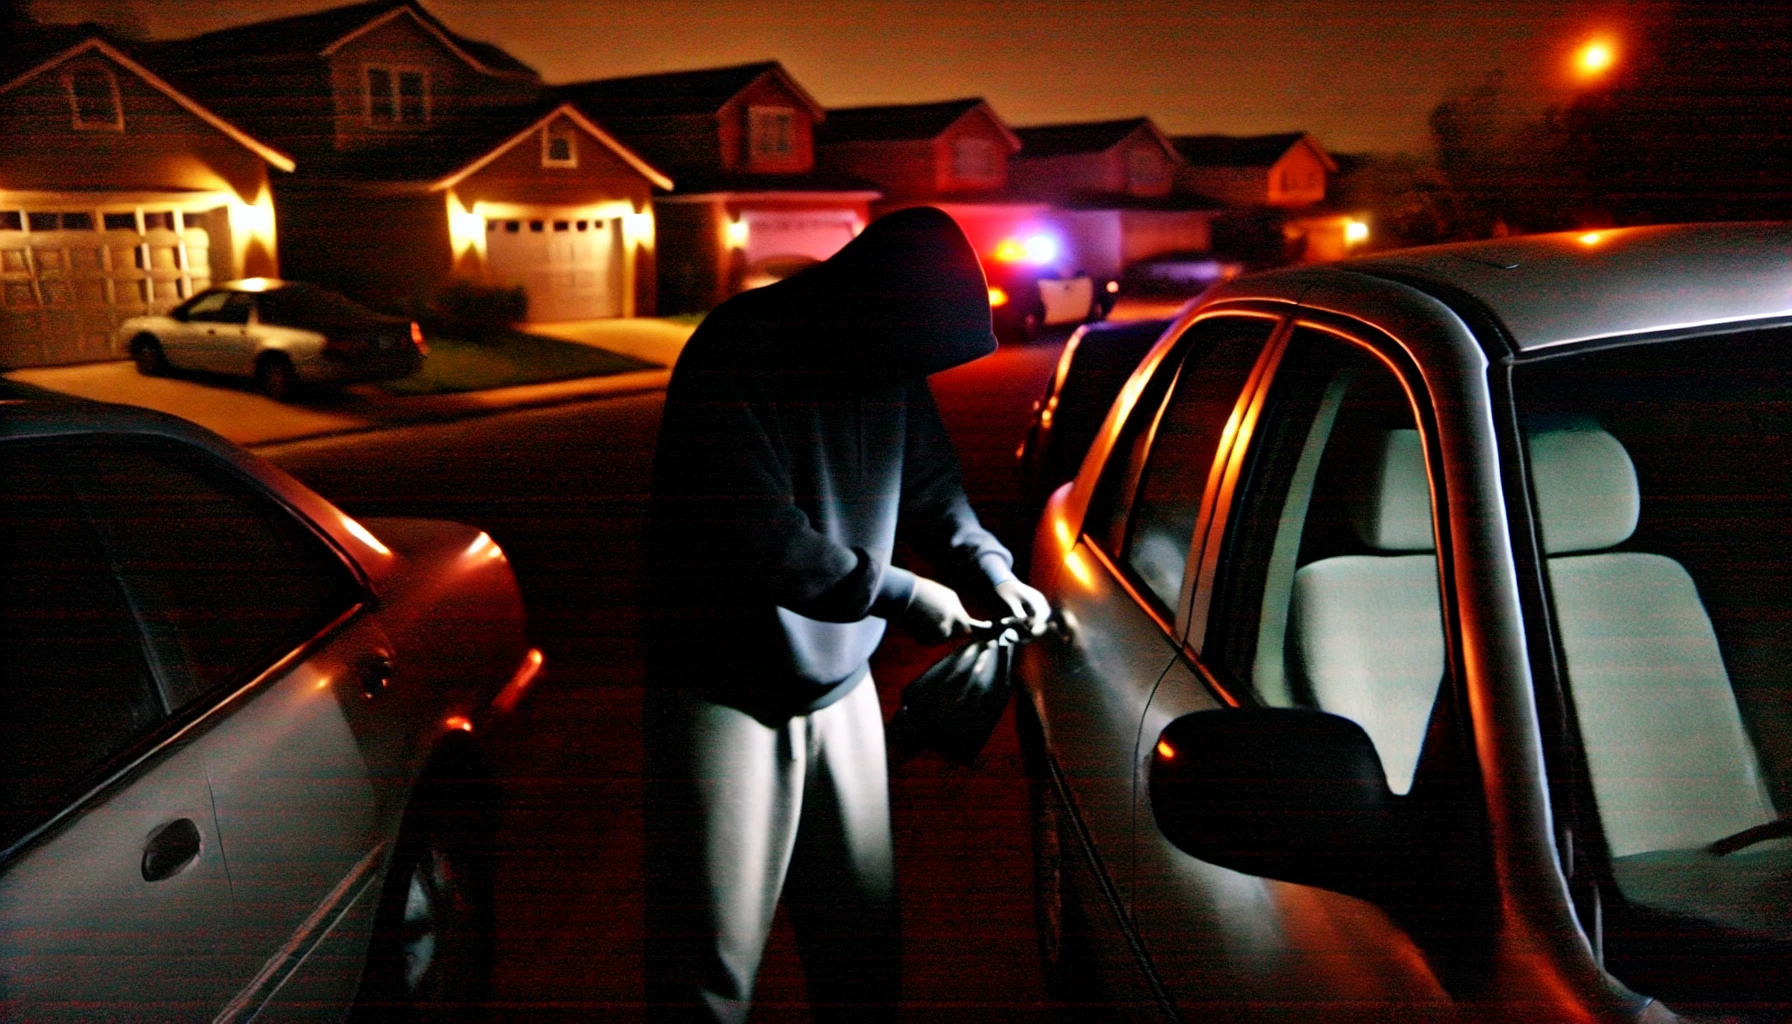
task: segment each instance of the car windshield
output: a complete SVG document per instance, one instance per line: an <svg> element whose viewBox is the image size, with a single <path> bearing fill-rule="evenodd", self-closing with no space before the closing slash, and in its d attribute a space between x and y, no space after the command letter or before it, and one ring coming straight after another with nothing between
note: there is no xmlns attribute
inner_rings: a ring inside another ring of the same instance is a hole
<svg viewBox="0 0 1792 1024"><path fill-rule="evenodd" d="M336 293L315 286L291 285L262 294L260 298L260 317L263 322L275 324L296 325L351 322L372 319L376 315L364 307Z"/></svg>
<svg viewBox="0 0 1792 1024"><path fill-rule="evenodd" d="M1607 965L1628 981L1620 965L1698 961L1704 955L1687 944L1669 952L1664 934L1745 943L1785 966L1792 933L1792 687L1792 329L1780 328L1614 347L1520 364L1512 376L1552 622L1554 674L1564 682L1560 714L1567 740L1559 801L1579 809L1577 842L1605 867Z"/></svg>

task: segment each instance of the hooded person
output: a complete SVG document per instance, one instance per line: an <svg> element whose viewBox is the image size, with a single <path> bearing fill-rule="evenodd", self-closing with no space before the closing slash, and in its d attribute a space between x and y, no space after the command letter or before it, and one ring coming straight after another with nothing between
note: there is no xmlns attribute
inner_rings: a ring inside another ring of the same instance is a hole
<svg viewBox="0 0 1792 1024"><path fill-rule="evenodd" d="M882 718L867 662L891 621L933 641L976 626L954 589L891 563L898 535L963 585L981 588L1039 633L1050 611L1042 594L1013 577L1011 555L972 512L926 377L995 351L986 284L975 254L955 222L939 210L915 207L879 219L831 258L781 282L737 295L709 314L682 352L668 389L655 463L647 561L648 997L658 1017L744 1021L776 903L784 898L819 1015L894 1016L900 964Z"/></svg>

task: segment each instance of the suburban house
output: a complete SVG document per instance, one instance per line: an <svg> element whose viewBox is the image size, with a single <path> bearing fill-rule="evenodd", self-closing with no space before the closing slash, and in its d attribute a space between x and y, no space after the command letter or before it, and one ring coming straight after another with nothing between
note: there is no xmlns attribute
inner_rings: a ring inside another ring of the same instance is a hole
<svg viewBox="0 0 1792 1024"><path fill-rule="evenodd" d="M1129 264L1167 253L1209 250L1215 203L1173 190L1180 159L1169 140L1148 117L1016 128L1022 147L1010 166L1010 192L1019 197L1051 202L1079 268L1097 277L1115 277Z"/></svg>
<svg viewBox="0 0 1792 1024"><path fill-rule="evenodd" d="M654 310L652 190L671 188L672 181L580 111L551 97L534 71L496 47L459 36L415 2L380 0L227 29L155 47L155 57L172 79L296 156L300 168L274 188L284 274L337 287L375 305L393 307L421 301L455 278L525 288L531 319L572 319L642 314Z"/></svg>
<svg viewBox="0 0 1792 1024"><path fill-rule="evenodd" d="M560 86L557 92L677 182L673 190L654 199L659 247L659 308L669 312L707 310L741 289L782 277L803 265L829 257L866 225L879 188L860 178L816 166L816 128L827 116L823 108L775 61L730 67L599 80Z"/></svg>
<svg viewBox="0 0 1792 1024"><path fill-rule="evenodd" d="M1177 173L1177 186L1184 192L1216 201L1237 210L1279 211L1282 250L1292 258L1310 263L1341 258L1368 237L1366 223L1350 214L1324 208L1328 176L1338 172L1338 165L1309 133L1297 132L1243 137L1216 135L1181 136L1172 140L1184 163Z"/></svg>
<svg viewBox="0 0 1792 1024"><path fill-rule="evenodd" d="M824 167L873 182L885 195L871 206L875 217L908 206L929 205L942 209L957 221L982 256L991 257L1001 243L1049 221L1047 202L1018 199L1007 192L1010 159L1022 149L1020 139L981 97L940 102L831 109L818 130L818 158Z"/></svg>
<svg viewBox="0 0 1792 1024"><path fill-rule="evenodd" d="M295 160L148 69L136 56L93 27L17 25L0 61L0 368L115 358L110 332L126 318L167 310L216 280L278 273L271 186L294 169Z"/></svg>

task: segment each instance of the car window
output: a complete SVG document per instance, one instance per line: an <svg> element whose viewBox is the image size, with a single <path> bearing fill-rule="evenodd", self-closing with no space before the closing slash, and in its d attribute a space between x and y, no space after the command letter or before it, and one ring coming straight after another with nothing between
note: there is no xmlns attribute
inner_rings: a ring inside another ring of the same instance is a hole
<svg viewBox="0 0 1792 1024"><path fill-rule="evenodd" d="M184 308L183 315L186 320L215 322L219 319L221 311L233 293L225 292L211 292L198 297Z"/></svg>
<svg viewBox="0 0 1792 1024"><path fill-rule="evenodd" d="M1529 477L1529 504L1556 648L1536 676L1561 678L1569 736L1578 740L1578 771L1556 771L1559 802L1588 808L1579 823L1582 849L1602 847L1617 898L1606 897L1608 962L1628 965L1619 976L1669 998L1697 971L1732 972L1711 983L1721 992L1746 972L1712 948L1670 963L1637 935L1645 920L1704 921L1759 941L1792 942L1792 834L1786 818L1792 804L1792 471L1792 329L1614 348L1519 365L1512 376Z"/></svg>
<svg viewBox="0 0 1792 1024"><path fill-rule="evenodd" d="M0 815L0 846L17 837L76 794L75 789L162 719L164 711L144 655L142 640L102 548L76 500L39 445L10 444L0 450L0 623Z"/></svg>
<svg viewBox="0 0 1792 1024"><path fill-rule="evenodd" d="M1446 664L1429 480L1414 412L1397 378L1370 352L1326 333L1301 328L1289 342L1245 458L1218 561L1211 610L1202 642L1202 660L1222 678L1269 706L1315 708L1357 721L1373 740L1394 793L1410 790Z"/></svg>
<svg viewBox="0 0 1792 1024"><path fill-rule="evenodd" d="M287 510L202 458L156 444L90 445L80 451L77 475L88 511L161 655L171 708L178 709L221 686L246 681L310 639L362 597L359 585L336 553Z"/></svg>
<svg viewBox="0 0 1792 1024"><path fill-rule="evenodd" d="M1180 365L1160 366L1158 380L1174 373L1165 401L1163 387L1144 392L1110 457L1092 509L1090 535L1135 576L1167 612L1178 605L1186 559L1215 457L1244 385L1276 322L1269 318L1221 316L1191 325Z"/></svg>

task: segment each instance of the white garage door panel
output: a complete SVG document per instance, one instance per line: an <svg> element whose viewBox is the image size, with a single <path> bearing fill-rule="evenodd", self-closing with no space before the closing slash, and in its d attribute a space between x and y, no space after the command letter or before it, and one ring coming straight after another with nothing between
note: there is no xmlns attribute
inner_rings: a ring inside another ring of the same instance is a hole
<svg viewBox="0 0 1792 1024"><path fill-rule="evenodd" d="M585 220L586 230L577 230L581 220L569 211L557 217L551 215L540 219L541 231L531 231L531 221L493 221L487 233L487 265L492 278L499 283L523 286L529 297L528 319L540 321L568 320L620 316L623 312L620 225L618 220ZM517 224L517 231L508 230L511 223Z"/></svg>
<svg viewBox="0 0 1792 1024"><path fill-rule="evenodd" d="M826 260L854 237L859 226L857 215L850 211L747 211L742 216L748 228L745 253L749 266L756 266L766 259L784 256L804 256L819 260Z"/></svg>

